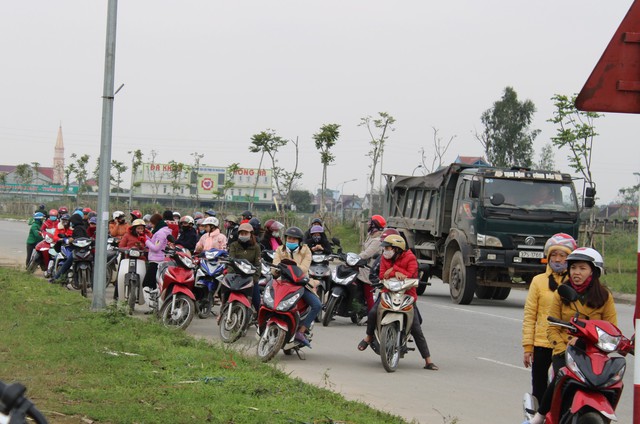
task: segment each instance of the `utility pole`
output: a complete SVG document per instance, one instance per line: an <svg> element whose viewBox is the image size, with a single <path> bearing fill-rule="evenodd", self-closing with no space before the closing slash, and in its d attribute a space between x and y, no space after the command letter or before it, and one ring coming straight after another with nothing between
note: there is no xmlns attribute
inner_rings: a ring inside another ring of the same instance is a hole
<svg viewBox="0 0 640 424"><path fill-rule="evenodd" d="M106 306L105 298L106 286L106 272L107 246L109 211L109 190L113 118L115 59L117 16L117 0L108 0L108 9L105 54L105 64L104 71L102 121L99 174L99 180L108 183L99 188L98 199L98 221L96 237L96 250L93 280L93 291L92 310L96 311L103 310Z"/></svg>

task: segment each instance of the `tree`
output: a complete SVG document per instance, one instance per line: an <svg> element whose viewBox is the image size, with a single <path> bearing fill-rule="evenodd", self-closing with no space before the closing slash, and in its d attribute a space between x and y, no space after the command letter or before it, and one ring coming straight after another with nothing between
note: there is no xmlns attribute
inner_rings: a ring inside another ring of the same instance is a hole
<svg viewBox="0 0 640 424"><path fill-rule="evenodd" d="M183 163L172 160L169 163L170 168L170 172L172 193L172 209L175 208L175 201L177 194L179 190L185 187L185 185L182 181L185 174L190 175L190 167Z"/></svg>
<svg viewBox="0 0 640 424"><path fill-rule="evenodd" d="M325 124L320 128L320 132L313 135L316 149L320 152L320 160L323 166L321 186L322 190L321 201L321 215L324 211L324 195L327 185L327 167L335 160L335 156L329 150L335 145L340 134L339 129L340 125L336 124Z"/></svg>
<svg viewBox="0 0 640 424"><path fill-rule="evenodd" d="M86 154L79 156L73 152L70 158L75 159L75 163L71 164L76 180L78 187L77 200L80 205L81 201L81 195L87 191L87 187L86 183L88 174L87 165L89 161L90 156Z"/></svg>
<svg viewBox="0 0 640 424"><path fill-rule="evenodd" d="M222 198L220 209L224 211L226 204L226 195L228 190L235 186L234 176L236 172L240 169L239 163L233 163L226 168L225 179L223 185L218 187L218 189L215 193L219 199ZM255 177L259 179L259 174ZM254 187L254 195L255 193L255 185Z"/></svg>
<svg viewBox="0 0 640 424"><path fill-rule="evenodd" d="M30 184L33 180L34 175L33 170L30 164L24 163L25 164L20 164L16 166L15 172L16 176L16 180L19 184L26 185Z"/></svg>
<svg viewBox="0 0 640 424"><path fill-rule="evenodd" d="M553 147L551 143L546 143L543 147L540 153L540 158L536 168L543 170L551 171L555 170L555 153Z"/></svg>
<svg viewBox="0 0 640 424"><path fill-rule="evenodd" d="M34 183L37 185L40 179L40 175L39 171L40 163L36 161L31 163L33 170L34 177L35 179Z"/></svg>
<svg viewBox="0 0 640 424"><path fill-rule="evenodd" d="M291 201L291 192L295 186L297 181L301 179L304 173L298 172L299 160L299 140L296 136L296 140L290 142L294 145L295 151L295 157L292 172L279 167L274 167L273 171L279 197L284 200L285 205L289 205Z"/></svg>
<svg viewBox="0 0 640 424"><path fill-rule="evenodd" d="M452 143L456 136L451 136L447 142L445 143L439 135L439 130L432 126L433 132L433 138L434 154L430 165L427 164L426 152L423 146L420 150L421 156L421 166L426 173L430 173L433 172L442 166L443 162L444 156Z"/></svg>
<svg viewBox="0 0 640 424"><path fill-rule="evenodd" d="M272 164L272 171L273 179L276 185L276 191L280 194L279 180L278 176L279 172L276 165L277 162L276 157L279 149L287 144L288 140L276 135L275 131L270 128L251 137L251 145L248 150L253 153L261 153L261 156L258 169L258 176L262 168L263 159L265 154L270 157ZM256 179L252 195L252 199L255 198L255 192L257 188L258 179ZM253 200L250 201L250 210L253 205Z"/></svg>
<svg viewBox="0 0 640 424"><path fill-rule="evenodd" d="M292 190L290 194L291 203L296 206L296 210L299 212L305 212L307 213L312 211L311 203L313 199L312 193L307 190Z"/></svg>
<svg viewBox="0 0 640 424"><path fill-rule="evenodd" d="M198 178L202 175L199 174L200 164L201 159L204 157L204 154L199 154L198 152L194 152L190 154L194 159L193 166L192 164L191 170L190 181L191 185L195 188L193 192L195 195L195 208L196 210L200 209L200 203L198 185Z"/></svg>
<svg viewBox="0 0 640 424"><path fill-rule="evenodd" d="M395 118L386 112L378 112L379 117L375 119L370 116L362 117L358 126L366 126L371 139L370 142L371 149L367 155L371 160L370 168L371 172L369 176L370 190L370 199L371 203L370 208L373 212L373 197L376 174L376 168L380 162L380 191L382 186L382 170L384 147L388 138L387 132L391 132L396 129L392 126L396 121ZM374 135L374 128L379 134Z"/></svg>
<svg viewBox="0 0 640 424"><path fill-rule="evenodd" d="M143 154L140 149L133 151L128 151L127 153L132 155L131 173L131 177L129 197L129 208L133 209L132 203L133 189L135 186L139 186L140 182L134 184L134 179L136 174L138 170L142 164L142 160Z"/></svg>
<svg viewBox="0 0 640 424"><path fill-rule="evenodd" d="M516 91L511 87L506 87L502 98L494 103L493 107L485 111L480 118L485 128L481 134L475 135L485 149L485 153L489 162L498 167L523 166L528 167L532 166L533 150L533 142L541 131L537 129L531 130L529 128L536 110L534 103L529 100L519 102Z"/></svg>
<svg viewBox="0 0 640 424"><path fill-rule="evenodd" d="M123 181L122 175L128 168L123 162L112 160L111 163L111 170L115 172L115 176L111 175L111 179L116 190L116 202L119 202L119 194L121 190L120 186Z"/></svg>
<svg viewBox="0 0 640 424"><path fill-rule="evenodd" d="M559 149L568 147L570 151L568 156L569 166L582 175L585 180L585 185L595 190L595 185L593 181L591 172L592 148L593 141L597 135L594 125L594 120L603 115L593 112L579 111L575 106L576 95L570 96L555 94L552 98L556 109L552 118L548 120L558 126L556 136L551 139L553 145ZM595 208L590 215L590 221L585 232L585 245L591 245L595 228Z"/></svg>

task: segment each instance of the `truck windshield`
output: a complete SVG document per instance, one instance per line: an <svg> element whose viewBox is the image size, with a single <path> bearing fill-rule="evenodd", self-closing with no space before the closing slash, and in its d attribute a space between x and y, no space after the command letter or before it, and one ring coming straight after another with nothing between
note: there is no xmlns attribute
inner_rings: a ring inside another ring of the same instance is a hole
<svg viewBox="0 0 640 424"><path fill-rule="evenodd" d="M531 211L540 210L549 210L569 212L577 212L577 203L573 185L568 182L555 182L536 180L527 180L492 178L484 179L483 202L486 207L527 209Z"/></svg>

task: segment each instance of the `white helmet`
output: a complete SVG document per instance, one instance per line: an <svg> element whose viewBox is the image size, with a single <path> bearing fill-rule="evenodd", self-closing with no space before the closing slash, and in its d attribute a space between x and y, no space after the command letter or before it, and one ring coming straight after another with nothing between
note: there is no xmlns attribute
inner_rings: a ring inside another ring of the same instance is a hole
<svg viewBox="0 0 640 424"><path fill-rule="evenodd" d="M585 247L581 247L574 250L567 258L569 268L573 262L588 262L594 269L594 273L596 269L599 271L599 276L604 274L604 262L602 257L599 252L592 248Z"/></svg>
<svg viewBox="0 0 640 424"><path fill-rule="evenodd" d="M126 214L122 211L114 211L112 215L114 220L120 217L124 217L125 215Z"/></svg>
<svg viewBox="0 0 640 424"><path fill-rule="evenodd" d="M215 217L211 217L211 216L206 218L198 225L211 225L217 227L219 227L219 220Z"/></svg>

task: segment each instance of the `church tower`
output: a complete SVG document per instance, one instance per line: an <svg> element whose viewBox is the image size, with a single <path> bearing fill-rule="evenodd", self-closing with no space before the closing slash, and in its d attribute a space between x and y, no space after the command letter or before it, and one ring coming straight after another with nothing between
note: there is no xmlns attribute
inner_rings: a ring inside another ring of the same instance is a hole
<svg viewBox="0 0 640 424"><path fill-rule="evenodd" d="M53 184L62 185L64 182L64 149L62 132L61 125L58 132L54 151L53 166Z"/></svg>

